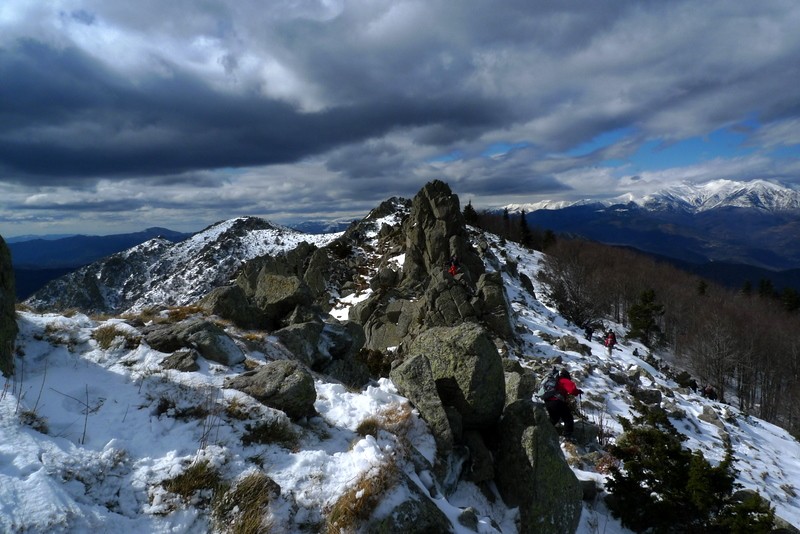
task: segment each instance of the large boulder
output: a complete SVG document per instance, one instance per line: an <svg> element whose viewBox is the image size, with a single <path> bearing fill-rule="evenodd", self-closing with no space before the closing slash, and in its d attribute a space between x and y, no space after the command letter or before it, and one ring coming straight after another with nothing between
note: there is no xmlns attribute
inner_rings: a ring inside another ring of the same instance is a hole
<svg viewBox="0 0 800 534"><path fill-rule="evenodd" d="M281 343L285 348L289 350L297 359L310 368L318 370L321 365L331 357L329 355L321 353L319 349L320 339L324 326L323 322L305 322L287 326L272 333Z"/></svg>
<svg viewBox="0 0 800 534"><path fill-rule="evenodd" d="M258 278L255 292L252 298L253 304L263 315L267 323L267 328L273 328L281 323L283 319L298 307L310 307L313 301L310 289L303 279L297 276L285 276L262 271Z"/></svg>
<svg viewBox="0 0 800 534"><path fill-rule="evenodd" d="M237 285L223 286L214 289L198 302L198 306L211 315L216 315L232 321L237 325L243 328L256 328L263 327L266 322L257 308L250 303L243 289L238 284Z"/></svg>
<svg viewBox="0 0 800 534"><path fill-rule="evenodd" d="M520 534L558 534L575 531L580 519L582 508L582 490L578 480L566 461L559 446L558 437L543 405L529 400L520 400L507 406L499 425L499 441L495 462L497 488L508 506L520 508Z"/></svg>
<svg viewBox="0 0 800 534"><path fill-rule="evenodd" d="M316 399L316 392L313 377L300 363L292 360L279 360L269 362L257 370L250 371L224 380L223 387L241 391L253 397L261 403L284 412L291 418L295 420L316 414L314 403Z"/></svg>
<svg viewBox="0 0 800 534"><path fill-rule="evenodd" d="M15 302L15 282L10 251L1 235L0 237L0 372L7 377L14 373L13 358L15 340L18 330L16 319Z"/></svg>
<svg viewBox="0 0 800 534"><path fill-rule="evenodd" d="M409 399L419 412L421 417L428 423L437 445L438 452L442 455L449 453L453 449L454 436L447 414L438 393L430 362L425 355L416 355L408 358L391 370L390 377L400 393Z"/></svg>
<svg viewBox="0 0 800 534"><path fill-rule="evenodd" d="M173 324L163 324L148 326L143 331L144 338L150 347L161 352L169 353L188 348L194 348L206 359L230 366L240 363L245 360L245 354L227 333L218 326L209 321L201 319L190 319Z"/></svg>
<svg viewBox="0 0 800 534"><path fill-rule="evenodd" d="M461 415L465 429L480 429L489 427L495 423L502 412L505 400L505 385L503 368L500 356L494 344L484 328L474 323L465 323L454 327L438 327L428 329L414 339L409 345L406 351L408 357L422 355L428 359L440 399L444 405L454 407Z"/></svg>

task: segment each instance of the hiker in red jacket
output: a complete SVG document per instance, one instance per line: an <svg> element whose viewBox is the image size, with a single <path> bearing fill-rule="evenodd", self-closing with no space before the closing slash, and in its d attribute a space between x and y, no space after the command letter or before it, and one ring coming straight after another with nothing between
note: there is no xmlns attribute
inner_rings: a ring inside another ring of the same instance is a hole
<svg viewBox="0 0 800 534"><path fill-rule="evenodd" d="M605 338L604 343L608 351L608 355L611 356L613 349L617 342L615 334L613 330L609 329Z"/></svg>
<svg viewBox="0 0 800 534"><path fill-rule="evenodd" d="M582 390L579 389L571 379L569 373L566 369L562 369L559 374L559 378L556 387L557 394L545 400L545 405L549 415L552 424L556 425L560 419L564 424L564 430L563 435L569 441L573 441L574 419L570 407L566 400L569 395L574 396L582 394Z"/></svg>

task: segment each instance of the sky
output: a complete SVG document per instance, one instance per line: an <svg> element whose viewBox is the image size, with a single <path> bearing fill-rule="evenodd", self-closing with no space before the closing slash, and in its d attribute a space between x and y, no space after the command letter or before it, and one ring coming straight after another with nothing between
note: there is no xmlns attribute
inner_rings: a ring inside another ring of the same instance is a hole
<svg viewBox="0 0 800 534"><path fill-rule="evenodd" d="M0 4L0 235L71 233L109 234L155 226L195 232L217 221L243 215L261 216L276 222L360 217L390 196L412 197L428 180L444 179L461 199L480 209L536 201L614 197L624 193L645 194L680 181L765 179L800 184L800 4L794 0L747 2L674 0L668 2L601 0L579 4L554 1L320 0L228 1L6 0Z"/></svg>
<svg viewBox="0 0 800 534"><path fill-rule="evenodd" d="M243 346L250 365L225 366L199 358L197 372L165 371L160 365L166 356L143 343L127 344L123 336L137 337L136 329L120 318L92 319L82 314L38 314L22 311L18 315L17 377L7 380L0 396L0 530L81 534L105 532L189 534L208 531L208 515L165 489L164 481L180 475L194 462L208 461L231 484L260 469L281 486L281 495L271 501L268 512L278 534L300 532L324 519L321 514L362 477L377 474L409 445L430 462L435 458L435 442L426 424L386 378L358 391L319 375L315 377L317 416L288 424L299 437L295 446L275 444L242 445L241 438L251 420L286 422L286 416L235 390L222 388L225 379L268 361L287 357L268 335L258 342L258 331L237 332L229 326L232 335L248 334ZM614 374L638 375L640 388L672 391L662 405L672 413L683 412L686 417L670 419L686 439L684 446L701 452L713 466L722 461L728 439L734 456L737 483L766 497L782 519L800 526L800 444L784 429L679 387L658 370L633 354L647 352L641 344L623 340L609 357L598 336L585 342L583 332L523 289L521 280L503 269L502 276L524 356L519 363L527 367L539 359L559 359L585 393L579 411L614 440L622 431L618 417L631 418L630 394L610 377ZM517 511L496 498L492 503L475 484L461 479L451 492L444 492L428 470L413 467L415 462L397 462L419 490L436 496L435 505L452 520L455 534L474 534L456 520L467 506L475 510L480 534L515 534ZM561 449L578 480L593 480L600 489L600 499L584 504L577 534L631 534L609 514L602 500L607 476L593 468L592 445L561 443ZM488 237L496 258L519 258L518 270L533 281L536 295L546 293L536 275L542 255L506 241L503 255L498 237ZM591 349L591 355L560 351L548 341L571 334ZM370 296L368 290L336 303L332 316L345 319L349 307ZM355 430L370 417L386 423L387 431L361 437ZM121 335L104 350L92 337L101 328L116 328ZM22 423L23 413L34 414L47 426L46 434ZM396 504L410 498L408 490L387 493L387 500ZM236 410L250 414L250 420L227 416ZM208 416L185 414L200 407L206 408Z"/></svg>

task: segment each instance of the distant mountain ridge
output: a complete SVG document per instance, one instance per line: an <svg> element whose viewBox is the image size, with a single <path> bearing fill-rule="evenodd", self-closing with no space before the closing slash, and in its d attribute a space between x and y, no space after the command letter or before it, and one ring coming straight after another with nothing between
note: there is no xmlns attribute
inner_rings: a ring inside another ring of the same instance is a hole
<svg viewBox="0 0 800 534"><path fill-rule="evenodd" d="M40 309L61 309L74 308L101 313L117 313L130 309L141 309L151 305L184 305L195 301L215 287L229 283L232 277L244 262L260 256L294 248L302 241L317 245L328 243L340 234L305 234L257 217L241 217L216 223L180 242L173 243L162 237L155 238L97 261L50 282L30 297L25 303Z"/></svg>
<svg viewBox="0 0 800 534"><path fill-rule="evenodd" d="M159 227L152 227L143 231L131 233L101 236L79 235L55 239L35 239L10 243L9 247L11 251L15 269L29 268L44 269L54 269L75 268L92 262L109 255L129 248L151 239L159 237L171 242L177 242L189 237L191 233L182 233Z"/></svg>
<svg viewBox="0 0 800 534"><path fill-rule="evenodd" d="M668 258L725 285L739 288L746 280L756 284L761 278L771 279L776 287L793 287L800 290L795 271L800 265L800 190L764 180L745 182L718 180L700 185L684 183L639 198L629 193L611 200L584 199L576 202L560 202L546 201L506 206L510 213L525 211L527 224L608 244L635 248L643 252Z"/></svg>
<svg viewBox="0 0 800 534"><path fill-rule="evenodd" d="M706 211L723 208L737 208L754 209L767 212L800 211L800 190L781 184L765 180L755 180L747 182L741 182L730 180L716 180L701 184L695 184L687 182L665 188L654 193L638 196L630 193L611 199L583 199L575 201L565 201L545 200L533 203L517 204L509 204L503 207L513 213L528 212L546 209L555 210L578 206L597 206L607 208L612 206L633 204L650 211L671 211L697 214Z"/></svg>

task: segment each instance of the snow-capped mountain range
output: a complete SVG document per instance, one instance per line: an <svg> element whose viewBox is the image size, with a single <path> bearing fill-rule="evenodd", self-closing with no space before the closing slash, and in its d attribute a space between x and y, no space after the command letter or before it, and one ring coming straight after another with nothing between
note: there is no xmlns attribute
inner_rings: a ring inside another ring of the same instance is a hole
<svg viewBox="0 0 800 534"><path fill-rule="evenodd" d="M729 180L717 180L701 184L681 183L644 196L637 196L631 193L605 200L585 199L574 201L561 201L545 200L534 203L520 204L510 204L504 207L511 212L563 209L567 207L598 204L608 206L633 203L642 208L652 211L677 211L689 213L698 213L723 207L748 208L769 212L800 210L800 191L788 186L764 180L741 182Z"/></svg>
<svg viewBox="0 0 800 534"><path fill-rule="evenodd" d="M683 183L643 196L628 194L611 199L586 199L574 202L551 201L505 206L511 214L524 212L529 225L612 245L629 247L677 262L684 269L693 270L697 265L703 275L731 287L740 287L747 282L756 283L778 271L785 272L773 280L774 286L800 288L800 281L791 271L800 269L800 242L796 239L800 226L800 190L765 180L742 182L719 180L702 184ZM740 266L745 266L750 269L746 273Z"/></svg>

